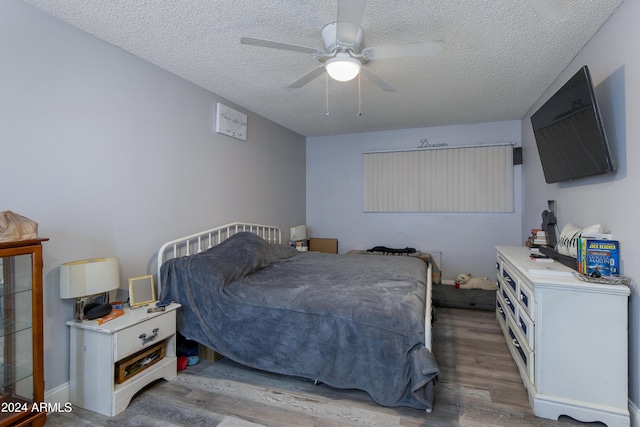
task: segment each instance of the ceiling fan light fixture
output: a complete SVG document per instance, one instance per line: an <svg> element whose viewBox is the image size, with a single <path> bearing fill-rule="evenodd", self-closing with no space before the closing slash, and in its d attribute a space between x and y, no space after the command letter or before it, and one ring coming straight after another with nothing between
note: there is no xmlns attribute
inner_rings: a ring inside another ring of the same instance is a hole
<svg viewBox="0 0 640 427"><path fill-rule="evenodd" d="M326 70L330 77L335 80L343 82L350 81L358 75L362 64L359 60L345 53L337 53L334 57L326 61L325 66Z"/></svg>

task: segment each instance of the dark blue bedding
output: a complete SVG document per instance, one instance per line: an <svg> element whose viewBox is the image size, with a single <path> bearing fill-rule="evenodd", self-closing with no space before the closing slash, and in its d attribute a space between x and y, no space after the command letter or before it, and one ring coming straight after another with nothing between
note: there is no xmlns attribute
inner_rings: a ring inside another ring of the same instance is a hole
<svg viewBox="0 0 640 427"><path fill-rule="evenodd" d="M338 255L298 251L288 246L270 244L252 233L238 233L213 248L198 254L166 261L161 267L162 287L161 299L178 301L183 306L178 312L178 329L180 333L244 365L263 370L317 380L334 387L366 390L377 403L387 406L404 406L431 410L439 370L431 352L424 347L426 264L419 259L407 257L375 257L363 255Z"/></svg>

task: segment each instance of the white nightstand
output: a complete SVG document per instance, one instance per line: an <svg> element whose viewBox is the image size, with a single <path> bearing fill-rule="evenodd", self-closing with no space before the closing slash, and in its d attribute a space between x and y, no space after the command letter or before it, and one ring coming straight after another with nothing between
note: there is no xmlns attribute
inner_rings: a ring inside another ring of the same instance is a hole
<svg viewBox="0 0 640 427"><path fill-rule="evenodd" d="M134 394L153 381L162 378L170 380L177 376L176 338L176 311L181 305L173 302L163 312L147 313L147 309L153 305L132 310L126 307L124 315L100 325L96 321L66 322L70 329L70 401L75 405L108 416L115 416L126 408ZM116 363L136 354L141 354L160 342L165 342L163 358L120 384L116 384Z"/></svg>

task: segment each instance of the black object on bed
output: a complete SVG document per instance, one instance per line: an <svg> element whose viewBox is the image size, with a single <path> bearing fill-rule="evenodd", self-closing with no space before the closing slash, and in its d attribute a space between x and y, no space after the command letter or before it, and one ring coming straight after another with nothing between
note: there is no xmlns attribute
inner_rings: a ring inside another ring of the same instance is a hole
<svg viewBox="0 0 640 427"><path fill-rule="evenodd" d="M426 265L422 260L406 257L378 257L302 252L288 246L271 244L251 233L238 233L216 246L198 254L166 261L161 268L163 300L175 300L183 305L178 314L178 329L180 333L244 365L263 370L317 380L331 386L366 390L377 403L387 406L403 406L431 410L439 370L431 353L424 345Z"/></svg>

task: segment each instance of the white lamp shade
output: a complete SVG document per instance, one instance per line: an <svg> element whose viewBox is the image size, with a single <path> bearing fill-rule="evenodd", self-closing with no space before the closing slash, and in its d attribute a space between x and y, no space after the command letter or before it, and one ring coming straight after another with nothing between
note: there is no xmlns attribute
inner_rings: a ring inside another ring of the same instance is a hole
<svg viewBox="0 0 640 427"><path fill-rule="evenodd" d="M325 66L327 73L335 80L344 82L349 81L356 77L358 74L362 65L360 61L345 53L338 53L336 56L326 61Z"/></svg>
<svg viewBox="0 0 640 427"><path fill-rule="evenodd" d="M62 264L60 270L60 298L75 298L103 293L119 288L120 284L120 279L119 262L118 258L97 258L70 262Z"/></svg>
<svg viewBox="0 0 640 427"><path fill-rule="evenodd" d="M306 227L305 225L299 225L290 228L290 240L292 241L296 241L307 240Z"/></svg>

